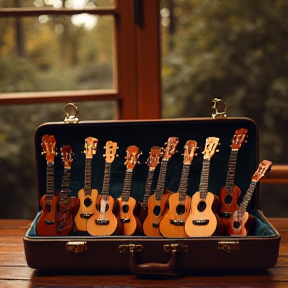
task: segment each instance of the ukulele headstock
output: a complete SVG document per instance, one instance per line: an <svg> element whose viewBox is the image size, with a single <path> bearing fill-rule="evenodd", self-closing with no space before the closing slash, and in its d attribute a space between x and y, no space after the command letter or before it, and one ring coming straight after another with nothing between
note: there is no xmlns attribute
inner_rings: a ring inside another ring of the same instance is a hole
<svg viewBox="0 0 288 288"><path fill-rule="evenodd" d="M48 163L54 163L54 159L57 153L56 152L56 147L55 149L56 141L55 136L53 135L49 135L47 134L42 137L42 148L43 150L42 154L45 154L46 159Z"/></svg>
<svg viewBox="0 0 288 288"><path fill-rule="evenodd" d="M231 146L232 150L239 150L241 146L245 140L245 138L249 136L247 136L248 130L244 128L243 128L236 130L232 140L232 142Z"/></svg>
<svg viewBox="0 0 288 288"><path fill-rule="evenodd" d="M124 164L126 165L127 170L133 170L136 164L138 164L138 161L139 157L142 153L137 146L133 145L127 148L126 153L127 153L125 158L126 160Z"/></svg>
<svg viewBox="0 0 288 288"><path fill-rule="evenodd" d="M252 181L256 182L260 181L264 176L265 178L270 171L271 171L272 163L271 161L267 160L263 160L259 165L257 169L252 178Z"/></svg>
<svg viewBox="0 0 288 288"><path fill-rule="evenodd" d="M96 153L98 141L98 139L91 137L89 137L85 139L85 143L84 148L85 148L84 152L86 156L87 159L92 159L93 157Z"/></svg>
<svg viewBox="0 0 288 288"><path fill-rule="evenodd" d="M69 145L63 145L61 148L61 156L64 168L69 169L71 169L72 164L73 160L73 156L72 147Z"/></svg>
<svg viewBox="0 0 288 288"><path fill-rule="evenodd" d="M203 157L204 160L210 160L215 153L216 152L218 152L217 147L219 145L219 141L220 139L216 137L208 137L206 140L205 148L203 152L204 156Z"/></svg>
<svg viewBox="0 0 288 288"><path fill-rule="evenodd" d="M163 160L168 160L170 159L172 155L176 153L176 146L177 146L179 142L179 138L177 137L170 137L167 142L166 145L165 152L164 150Z"/></svg>
<svg viewBox="0 0 288 288"><path fill-rule="evenodd" d="M150 150L148 159L147 160L147 164L149 168L150 171L152 171L156 168L160 161L161 156L162 158L163 152L163 148L159 146L152 146Z"/></svg>
<svg viewBox="0 0 288 288"><path fill-rule="evenodd" d="M104 149L105 147L105 152L104 156L106 160L107 163L112 163L114 161L115 157L119 156L117 155L116 154L116 150L118 149L117 144L116 142L113 142L109 140L110 141L107 141L105 146Z"/></svg>
<svg viewBox="0 0 288 288"><path fill-rule="evenodd" d="M183 153L184 158L183 163L185 164L189 164L189 166L192 162L194 155L196 155L198 154L195 154L195 150L198 149L197 144L197 142L193 140L188 140L185 145L184 148L184 155Z"/></svg>

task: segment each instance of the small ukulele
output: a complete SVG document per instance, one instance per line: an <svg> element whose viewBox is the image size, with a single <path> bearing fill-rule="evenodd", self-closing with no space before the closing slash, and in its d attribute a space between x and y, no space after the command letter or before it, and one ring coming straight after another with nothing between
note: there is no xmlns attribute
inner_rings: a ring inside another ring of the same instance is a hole
<svg viewBox="0 0 288 288"><path fill-rule="evenodd" d="M163 148L158 146L154 146L150 149L149 156L149 157L147 161L148 168L149 166L147 179L145 187L145 191L141 205L140 213L139 215L139 219L142 224L146 218L148 213L148 200L151 194L151 190L154 173L156 168L159 163L161 156L162 158L163 152Z"/></svg>
<svg viewBox="0 0 288 288"><path fill-rule="evenodd" d="M208 183L211 157L215 154L217 147L219 143L219 138L213 137L206 138L206 142L203 159L203 165L201 175L200 186L199 191L195 193L192 197L191 202L190 212L187 218L185 225L185 230L186 234L190 237L199 236L211 236L216 230L219 221L216 216L212 210L213 202L214 204L215 195L208 191Z"/></svg>
<svg viewBox="0 0 288 288"><path fill-rule="evenodd" d="M122 224L123 234L125 235L142 234L142 229L140 221L136 215L137 205L136 200L132 197L130 195L131 186L133 169L138 162L138 159L141 153L137 146L133 145L128 147L126 152L127 152L125 164L126 166L126 172L124 181L124 185L121 197L118 198L119 206L119 217Z"/></svg>
<svg viewBox="0 0 288 288"><path fill-rule="evenodd" d="M97 147L98 139L91 137L85 138L85 150L84 152L86 157L85 164L85 170L84 189L79 190L78 195L79 200L80 198L80 206L78 211L74 219L76 227L78 231L87 231L87 221L94 213L96 209L96 202L99 196L98 189L91 189L91 181L92 163L92 159L96 152Z"/></svg>
<svg viewBox="0 0 288 288"><path fill-rule="evenodd" d="M55 235L56 231L55 230L55 225L56 205L58 200L58 196L54 195L54 159L56 155L56 147L55 149L56 141L54 135L47 135L42 136L42 146L43 152L46 156L47 163L46 174L46 193L40 200L40 204L42 208L42 212L36 227L36 231L37 235L44 236Z"/></svg>
<svg viewBox="0 0 288 288"><path fill-rule="evenodd" d="M78 198L74 197L69 197L70 191L71 193L70 186L70 173L73 160L72 154L73 156L72 147L69 145L63 145L61 148L61 155L64 169L63 174L62 180L61 191L58 199L56 213L56 225L55 229L57 235L68 235L74 231L74 218L79 208L80 202Z"/></svg>
<svg viewBox="0 0 288 288"><path fill-rule="evenodd" d="M229 219L233 213L238 209L238 200L241 194L241 190L238 186L234 185L234 181L236 168L236 164L238 152L240 148L245 140L248 130L243 128L235 131L235 135L233 137L231 146L231 150L226 181L225 187L222 187L220 193L221 207L219 215L222 219L223 226L225 231L229 223Z"/></svg>
<svg viewBox="0 0 288 288"><path fill-rule="evenodd" d="M184 153L183 166L181 178L179 188L177 193L171 194L168 201L169 203L169 210L162 219L159 226L160 232L164 237L187 237L185 230L185 223L189 213L190 205L191 198L186 194L188 181L188 177L191 164L197 148L197 142L193 140L188 140L184 148Z"/></svg>
<svg viewBox="0 0 288 288"><path fill-rule="evenodd" d="M93 216L88 219L87 224L87 230L90 235L95 236L105 236L111 235L115 232L119 225L118 220L113 213L114 205L115 205L115 201L113 197L109 195L110 185L111 166L113 161L114 161L117 147L117 142L107 141L105 148L105 165L104 178L102 190L100 197L99 209L97 209Z"/></svg>
<svg viewBox="0 0 288 288"><path fill-rule="evenodd" d="M167 200L172 193L167 191L164 194L165 186L165 181L168 163L169 160L176 151L176 146L178 145L179 141L178 137L170 137L167 142L167 143L162 160L158 179L155 193L150 196L148 200L148 214L143 224L143 231L146 236L161 236L159 229L159 224L162 217L167 207Z"/></svg>
<svg viewBox="0 0 288 288"><path fill-rule="evenodd" d="M231 236L235 235L236 236L247 236L248 231L252 224L251 219L249 214L246 210L253 193L257 185L257 183L271 171L272 161L264 160L259 164L258 168L252 177L250 185L246 193L243 198L238 210L234 212L230 219L228 230L228 235Z"/></svg>

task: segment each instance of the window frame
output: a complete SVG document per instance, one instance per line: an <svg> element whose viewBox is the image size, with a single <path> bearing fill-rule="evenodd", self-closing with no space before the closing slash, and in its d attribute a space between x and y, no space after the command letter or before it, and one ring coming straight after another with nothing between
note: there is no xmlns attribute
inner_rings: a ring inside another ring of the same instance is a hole
<svg viewBox="0 0 288 288"><path fill-rule="evenodd" d="M0 105L27 104L33 104L63 102L100 101L116 101L117 105L117 119L156 119L161 118L161 90L160 59L160 31L159 27L160 7L160 0L145 1L141 0L115 0L115 7L108 8L104 7L89 9L81 9L21 8L6 8L0 9L0 17L13 17L34 16L59 14L66 15L71 15L85 13L100 15L110 15L114 16L115 30L115 54L114 89L80 90L74 91L56 91L13 93L0 93ZM135 21L136 8L141 17L141 22Z"/></svg>

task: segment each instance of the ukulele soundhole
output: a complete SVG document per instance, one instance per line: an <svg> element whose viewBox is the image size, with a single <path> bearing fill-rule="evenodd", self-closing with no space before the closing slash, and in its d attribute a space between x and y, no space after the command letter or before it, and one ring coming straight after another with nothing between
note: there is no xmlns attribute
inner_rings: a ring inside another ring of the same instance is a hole
<svg viewBox="0 0 288 288"><path fill-rule="evenodd" d="M230 194L227 194L224 199L224 202L227 204L231 204L233 198L232 197Z"/></svg>
<svg viewBox="0 0 288 288"><path fill-rule="evenodd" d="M181 204L180 204L178 205L177 205L176 209L176 213L179 215L183 215L185 212L185 205Z"/></svg>
<svg viewBox="0 0 288 288"><path fill-rule="evenodd" d="M89 198L86 198L84 201L84 205L87 207L91 206L92 202L93 201Z"/></svg>
<svg viewBox="0 0 288 288"><path fill-rule="evenodd" d="M126 203L124 206L123 204L122 210L125 214L126 213L129 211L129 207Z"/></svg>
<svg viewBox="0 0 288 288"><path fill-rule="evenodd" d="M206 208L206 202L202 201L200 201L197 206L197 208L199 212L203 212Z"/></svg>
<svg viewBox="0 0 288 288"><path fill-rule="evenodd" d="M161 211L161 207L158 205L154 207L153 212L154 215L159 216Z"/></svg>
<svg viewBox="0 0 288 288"><path fill-rule="evenodd" d="M233 224L233 228L238 229L239 229L239 228L241 225L239 221L234 221Z"/></svg>

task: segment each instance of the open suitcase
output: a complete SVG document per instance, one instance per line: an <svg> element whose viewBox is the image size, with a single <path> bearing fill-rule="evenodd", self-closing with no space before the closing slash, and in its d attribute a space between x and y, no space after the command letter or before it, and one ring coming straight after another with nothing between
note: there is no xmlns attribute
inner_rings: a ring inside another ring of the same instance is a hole
<svg viewBox="0 0 288 288"><path fill-rule="evenodd" d="M258 182L267 174L270 167L265 167L265 172L259 171L258 130L254 121L247 118L237 118L219 117L206 118L118 121L77 121L76 109L71 115L67 114L66 121L62 122L45 123L35 130L35 144L38 178L39 211L24 238L25 253L28 265L32 268L46 270L85 271L123 273L132 272L137 274L190 273L195 270L252 269L265 269L275 266L278 257L280 238L279 234L258 208ZM247 234L240 235L231 231L231 218L236 214L222 209L232 206L232 201L240 209L247 209L249 216L247 222L235 221L232 225L237 231L239 224L247 226ZM236 184L240 193L232 197L227 188L228 184L233 188ZM69 108L78 109L72 104L68 104ZM196 195L192 201L186 195L191 196ZM203 210L209 213L202 217Z"/></svg>

